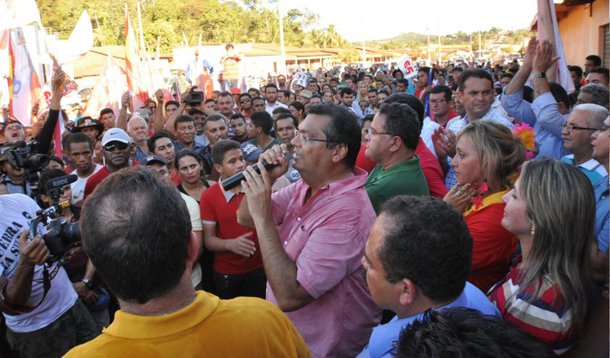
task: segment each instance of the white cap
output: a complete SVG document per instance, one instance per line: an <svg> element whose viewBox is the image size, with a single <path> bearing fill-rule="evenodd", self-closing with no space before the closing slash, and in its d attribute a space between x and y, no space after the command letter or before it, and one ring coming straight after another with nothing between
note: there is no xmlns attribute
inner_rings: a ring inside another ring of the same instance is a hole
<svg viewBox="0 0 610 358"><path fill-rule="evenodd" d="M104 146L109 143L113 141L116 141L121 142L126 144L130 144L131 140L128 134L124 130L114 127L104 133L102 140L102 146Z"/></svg>

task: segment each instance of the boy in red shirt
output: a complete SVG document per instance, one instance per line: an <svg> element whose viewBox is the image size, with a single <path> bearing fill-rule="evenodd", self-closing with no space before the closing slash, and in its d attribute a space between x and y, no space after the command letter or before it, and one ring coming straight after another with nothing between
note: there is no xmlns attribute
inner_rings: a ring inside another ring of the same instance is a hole
<svg viewBox="0 0 610 358"><path fill-rule="evenodd" d="M238 225L236 213L244 195L239 186L225 192L219 182L245 169L246 165L239 143L231 140L222 140L217 142L212 150L212 158L214 162L214 167L220 174L220 180L204 192L201 197L200 204L204 241L206 248L215 252L213 266L213 273L217 294L220 298L228 299L240 296L251 296L265 298L266 278L260 253L258 240L255 229Z"/></svg>

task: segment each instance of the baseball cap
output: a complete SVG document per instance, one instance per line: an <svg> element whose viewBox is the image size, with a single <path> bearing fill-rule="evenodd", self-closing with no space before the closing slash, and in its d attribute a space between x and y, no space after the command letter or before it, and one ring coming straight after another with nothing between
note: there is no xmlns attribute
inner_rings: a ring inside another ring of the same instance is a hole
<svg viewBox="0 0 610 358"><path fill-rule="evenodd" d="M163 158L156 156L148 156L145 160L144 165L147 166L154 164L160 164L165 165L167 164L165 160Z"/></svg>
<svg viewBox="0 0 610 358"><path fill-rule="evenodd" d="M131 140L128 134L122 129L118 128L114 127L116 128L112 128L105 132L102 139L102 146L104 146L110 142L115 141L121 142L126 144L130 144Z"/></svg>
<svg viewBox="0 0 610 358"><path fill-rule="evenodd" d="M241 148L244 158L246 162L254 163L258 161L259 157L262 153L262 151L252 143L251 143L246 142L241 144Z"/></svg>
<svg viewBox="0 0 610 358"><path fill-rule="evenodd" d="M311 91L307 90L302 90L299 94L298 96L303 97L309 99L311 99L312 95Z"/></svg>

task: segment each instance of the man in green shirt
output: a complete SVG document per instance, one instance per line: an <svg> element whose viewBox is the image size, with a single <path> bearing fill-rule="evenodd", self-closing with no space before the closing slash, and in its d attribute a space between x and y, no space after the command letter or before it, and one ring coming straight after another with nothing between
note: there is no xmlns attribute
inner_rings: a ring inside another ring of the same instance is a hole
<svg viewBox="0 0 610 358"><path fill-rule="evenodd" d="M382 204L389 199L401 195L413 195L422 196L429 195L429 189L421 167L419 158L414 152L419 140L421 130L416 112L405 104L394 103L382 105L379 111L375 116L367 133L366 137L367 141L365 155L378 164L369 175L365 187L375 211L378 213Z"/></svg>

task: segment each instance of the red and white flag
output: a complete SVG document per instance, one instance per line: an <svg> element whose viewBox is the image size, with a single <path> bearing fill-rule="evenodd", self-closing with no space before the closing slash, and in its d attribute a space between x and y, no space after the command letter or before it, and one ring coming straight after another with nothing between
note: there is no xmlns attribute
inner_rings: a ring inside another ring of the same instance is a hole
<svg viewBox="0 0 610 358"><path fill-rule="evenodd" d="M40 82L37 74L34 68L22 33L20 29L10 31L8 44L9 46L9 64L10 68L9 73L9 95L10 99L9 110L10 115L20 121L24 126L28 126L32 125L31 111L34 105L40 102L42 91Z"/></svg>
<svg viewBox="0 0 610 358"><path fill-rule="evenodd" d="M126 75L128 88L133 95L133 106L134 110L143 106L145 101L148 99L148 90L144 82L144 74L142 70L142 61L138 52L138 48L126 5L125 7L126 25L126 41L125 45L126 53Z"/></svg>

